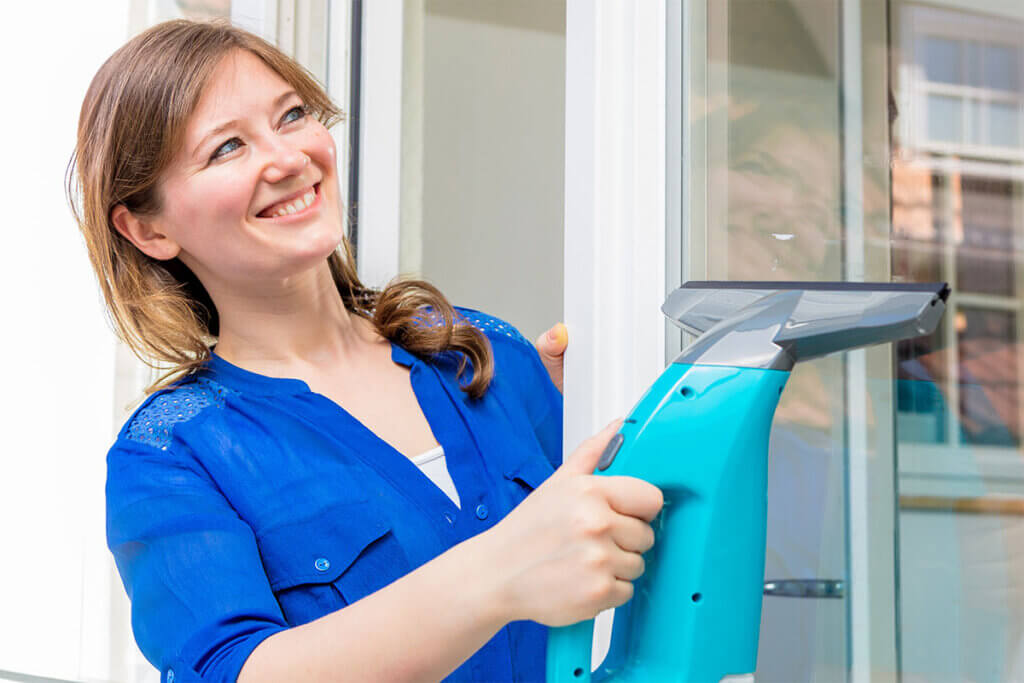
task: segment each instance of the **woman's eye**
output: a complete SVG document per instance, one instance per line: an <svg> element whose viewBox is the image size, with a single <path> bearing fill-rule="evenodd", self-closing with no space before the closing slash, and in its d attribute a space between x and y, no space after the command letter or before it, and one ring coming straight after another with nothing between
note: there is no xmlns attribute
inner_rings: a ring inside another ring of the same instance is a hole
<svg viewBox="0 0 1024 683"><path fill-rule="evenodd" d="M221 150L225 150L227 148L233 143L239 143L241 142L237 137L228 140L216 150L210 158L211 161L216 159L221 156L226 152L221 153ZM232 151L229 148L228 151Z"/></svg>
<svg viewBox="0 0 1024 683"><path fill-rule="evenodd" d="M305 105L300 105L294 107L288 111L285 115L285 119L293 112L298 112L299 116L296 118L290 119L293 121L298 120L304 117L308 114L308 107Z"/></svg>

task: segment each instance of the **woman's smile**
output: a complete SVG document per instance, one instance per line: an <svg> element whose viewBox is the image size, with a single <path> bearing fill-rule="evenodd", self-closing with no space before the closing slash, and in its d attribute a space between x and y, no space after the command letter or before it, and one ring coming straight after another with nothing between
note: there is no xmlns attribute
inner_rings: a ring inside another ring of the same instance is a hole
<svg viewBox="0 0 1024 683"><path fill-rule="evenodd" d="M322 202L322 193L319 189L322 183L318 182L284 200L278 202L260 211L257 215L257 219L285 223L298 222L305 218L318 213Z"/></svg>

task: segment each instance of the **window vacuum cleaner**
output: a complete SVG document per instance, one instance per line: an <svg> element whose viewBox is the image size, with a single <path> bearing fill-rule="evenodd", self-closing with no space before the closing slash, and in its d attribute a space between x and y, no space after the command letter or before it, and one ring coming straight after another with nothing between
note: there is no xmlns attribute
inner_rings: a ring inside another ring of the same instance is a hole
<svg viewBox="0 0 1024 683"><path fill-rule="evenodd" d="M596 671L591 671L593 619L549 630L546 671L548 683L581 683L595 681L650 683L708 683L752 681L756 667L766 548L766 485L769 436L774 412L794 364L836 352L930 334L943 314L950 288L944 283L688 282L670 294L661 309L675 324L697 337L662 373L635 406L602 455L594 475L633 475L662 489L665 505L652 523L656 543L645 556L646 572L634 582L634 597L615 611L609 652Z"/></svg>

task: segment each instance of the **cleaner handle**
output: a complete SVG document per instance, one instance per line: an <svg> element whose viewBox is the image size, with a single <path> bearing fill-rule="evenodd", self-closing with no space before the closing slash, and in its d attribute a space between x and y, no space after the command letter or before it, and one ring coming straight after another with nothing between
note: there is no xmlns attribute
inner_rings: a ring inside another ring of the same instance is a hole
<svg viewBox="0 0 1024 683"><path fill-rule="evenodd" d="M594 475L638 477L660 488L665 504L651 525L655 535L654 546L645 554L646 572L634 581L633 599L615 609L609 653L592 673L593 619L549 630L547 656L548 683L639 683L649 681L672 683L716 683L726 676L752 673L755 669L764 571L765 546L767 445L772 416L789 373L781 370L673 364L665 370L623 424L617 452L602 458Z"/></svg>
<svg viewBox="0 0 1024 683"><path fill-rule="evenodd" d="M546 679L547 683L589 683L591 679L591 666L594 619L589 619L564 627L548 629L548 653Z"/></svg>

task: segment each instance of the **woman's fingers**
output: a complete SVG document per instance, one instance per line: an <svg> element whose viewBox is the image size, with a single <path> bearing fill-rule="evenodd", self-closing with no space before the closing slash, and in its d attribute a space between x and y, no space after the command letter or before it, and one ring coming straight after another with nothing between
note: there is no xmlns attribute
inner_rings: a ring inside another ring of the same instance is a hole
<svg viewBox="0 0 1024 683"><path fill-rule="evenodd" d="M645 553L653 547L655 539L651 525L637 518L625 516L620 516L616 523L611 528L612 539L620 549L633 553Z"/></svg>
<svg viewBox="0 0 1024 683"><path fill-rule="evenodd" d="M603 488L609 506L618 513L650 522L657 516L664 504L663 495L659 488L639 478L622 475L605 476L601 475L593 475Z"/></svg>
<svg viewBox="0 0 1024 683"><path fill-rule="evenodd" d="M568 344L568 332L566 326L560 322L538 337L535 343L536 350L552 381L559 390L563 390L563 356Z"/></svg>

